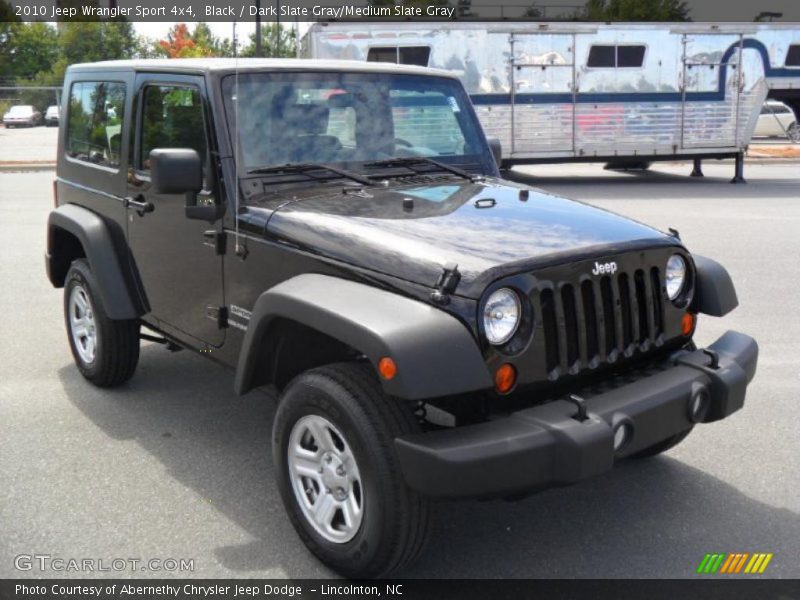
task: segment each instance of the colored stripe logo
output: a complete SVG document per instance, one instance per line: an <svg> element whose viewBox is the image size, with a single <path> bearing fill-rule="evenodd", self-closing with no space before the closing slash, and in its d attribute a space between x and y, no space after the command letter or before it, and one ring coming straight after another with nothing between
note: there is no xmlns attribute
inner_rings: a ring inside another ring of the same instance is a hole
<svg viewBox="0 0 800 600"><path fill-rule="evenodd" d="M696 574L760 574L764 573L767 567L774 555L773 553L752 553L743 552L739 553L706 553L696 570Z"/></svg>

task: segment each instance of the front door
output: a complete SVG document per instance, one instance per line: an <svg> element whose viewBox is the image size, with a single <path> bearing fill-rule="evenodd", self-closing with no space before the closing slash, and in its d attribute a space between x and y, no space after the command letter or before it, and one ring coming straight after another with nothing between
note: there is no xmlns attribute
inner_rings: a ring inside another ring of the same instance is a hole
<svg viewBox="0 0 800 600"><path fill-rule="evenodd" d="M220 346L224 340L224 330L219 327L217 316L223 304L222 258L208 242L210 236L220 225L185 218L185 197L181 194L157 194L151 185L149 155L154 148L193 148L204 160L204 201L214 198L214 184L209 159L208 115L204 82L202 78L161 74L142 74L137 77L135 107L135 142L128 179L128 198L133 201L128 207L127 224L129 243L151 310L149 317L157 319L160 327L166 332L202 344ZM147 205L150 212L141 209Z"/></svg>

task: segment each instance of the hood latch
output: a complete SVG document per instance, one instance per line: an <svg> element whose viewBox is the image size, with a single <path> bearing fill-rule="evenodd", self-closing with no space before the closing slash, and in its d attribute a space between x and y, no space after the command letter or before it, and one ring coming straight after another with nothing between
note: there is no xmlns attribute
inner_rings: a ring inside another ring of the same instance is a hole
<svg viewBox="0 0 800 600"><path fill-rule="evenodd" d="M436 289L431 293L431 300L436 303L442 305L446 305L450 302L449 295L453 293L461 279L461 275L458 270L458 265L455 263L446 263L442 272L435 286Z"/></svg>

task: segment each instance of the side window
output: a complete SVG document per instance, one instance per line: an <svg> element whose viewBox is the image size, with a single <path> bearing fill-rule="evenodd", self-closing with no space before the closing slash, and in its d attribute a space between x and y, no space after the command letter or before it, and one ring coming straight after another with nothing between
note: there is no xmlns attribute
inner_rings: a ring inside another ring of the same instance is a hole
<svg viewBox="0 0 800 600"><path fill-rule="evenodd" d="M617 47L617 67L626 68L635 68L642 67L645 53L645 46L641 45L621 45Z"/></svg>
<svg viewBox="0 0 800 600"><path fill-rule="evenodd" d="M785 62L785 66L790 67L800 67L800 44L791 44L788 49Z"/></svg>
<svg viewBox="0 0 800 600"><path fill-rule="evenodd" d="M400 64L414 65L419 66L428 66L430 51L430 47L424 46L419 47L400 47L399 52L399 60Z"/></svg>
<svg viewBox="0 0 800 600"><path fill-rule="evenodd" d="M126 90L125 84L116 82L74 82L71 87L69 99L66 150L67 155L73 158L99 165L116 168L120 163L121 132Z"/></svg>
<svg viewBox="0 0 800 600"><path fill-rule="evenodd" d="M380 62L397 63L397 47L375 47L368 50L367 61L370 62Z"/></svg>
<svg viewBox="0 0 800 600"><path fill-rule="evenodd" d="M142 106L140 154L138 164L142 170L149 170L149 155L152 150L158 148L188 148L195 149L203 161L207 162L207 148L202 106L199 91L195 87L150 85L145 87Z"/></svg>
<svg viewBox="0 0 800 600"><path fill-rule="evenodd" d="M643 66L645 51L645 45L592 45L590 50L587 62L587 67L594 68L638 68Z"/></svg>
<svg viewBox="0 0 800 600"><path fill-rule="evenodd" d="M426 46L403 46L399 47L376 47L368 49L367 62L383 62L404 64L420 66L427 66L429 61L430 53L430 47Z"/></svg>
<svg viewBox="0 0 800 600"><path fill-rule="evenodd" d="M601 68L615 67L615 46L601 45L593 45L590 49L587 65L588 67Z"/></svg>
<svg viewBox="0 0 800 600"><path fill-rule="evenodd" d="M762 105L761 114L786 114L791 112L789 108L785 105L781 104L768 104L766 103Z"/></svg>

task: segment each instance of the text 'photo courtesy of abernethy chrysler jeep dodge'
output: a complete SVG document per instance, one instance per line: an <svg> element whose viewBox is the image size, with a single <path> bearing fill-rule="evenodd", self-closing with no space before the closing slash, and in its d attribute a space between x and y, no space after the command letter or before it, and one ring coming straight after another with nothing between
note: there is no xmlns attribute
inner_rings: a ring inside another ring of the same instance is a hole
<svg viewBox="0 0 800 600"><path fill-rule="evenodd" d="M237 394L272 384L281 392L272 430L272 451L278 487L290 519L308 549L341 575L375 578L399 571L421 555L438 498L516 498L547 487L567 485L608 471L618 460L656 455L681 442L697 424L721 420L740 409L756 369L758 347L752 338L731 330L705 349L692 343L699 313L721 317L738 305L727 270L711 259L690 254L676 231L662 232L608 212L499 178L500 143L485 136L460 81L445 71L380 63L279 60L190 59L123 61L75 65L67 71L59 136L55 206L48 220L47 273L53 285L63 289L67 336L78 369L91 384L112 388L134 377L141 338L197 352L233 370Z"/></svg>

